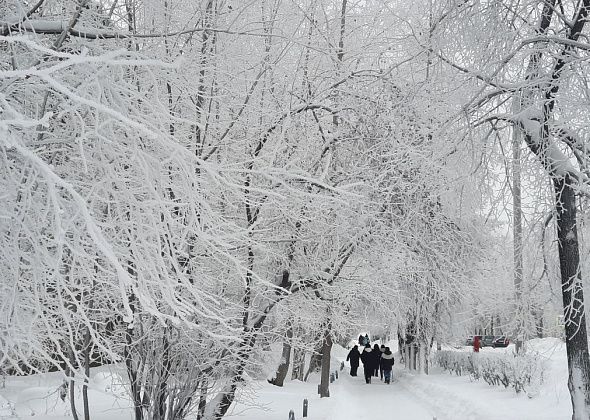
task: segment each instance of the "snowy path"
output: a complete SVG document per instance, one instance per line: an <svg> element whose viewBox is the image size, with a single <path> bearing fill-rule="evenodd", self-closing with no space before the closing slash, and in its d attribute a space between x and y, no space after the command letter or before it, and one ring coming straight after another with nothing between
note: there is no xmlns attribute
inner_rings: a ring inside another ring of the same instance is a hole
<svg viewBox="0 0 590 420"><path fill-rule="evenodd" d="M389 420L399 419L426 420L432 420L435 414L424 402L402 386L400 381L396 380L391 384L387 385L377 378L373 378L372 384L366 384L363 376L352 377L344 371L334 388L336 400L331 420L353 419L358 420L374 420L378 418L385 418ZM394 370L394 376L400 374Z"/></svg>

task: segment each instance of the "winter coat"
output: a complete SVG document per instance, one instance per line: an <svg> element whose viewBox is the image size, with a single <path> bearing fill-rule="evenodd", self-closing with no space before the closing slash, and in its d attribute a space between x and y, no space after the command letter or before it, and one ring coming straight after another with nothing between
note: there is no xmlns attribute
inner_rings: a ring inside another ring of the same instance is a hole
<svg viewBox="0 0 590 420"><path fill-rule="evenodd" d="M357 345L352 349L351 349L347 356L346 361L350 361L351 366L355 365L358 366L359 364L359 360L360 356Z"/></svg>
<svg viewBox="0 0 590 420"><path fill-rule="evenodd" d="M392 370L392 368L394 364L394 357L391 351L386 351L382 354L380 364L381 362L381 368L385 371Z"/></svg>
<svg viewBox="0 0 590 420"><path fill-rule="evenodd" d="M365 347L360 356L362 362L365 368L374 368L374 357L372 354L372 349L369 347Z"/></svg>
<svg viewBox="0 0 590 420"><path fill-rule="evenodd" d="M374 361L375 359L375 368L377 368L379 367L379 363L381 359L381 354L382 356L381 350L377 344L376 343L373 347L373 351L371 353L373 356Z"/></svg>
<svg viewBox="0 0 590 420"><path fill-rule="evenodd" d="M374 347L373 350L372 349L371 354L373 358L373 366L376 370L380 365L380 361L382 354L379 348L375 349Z"/></svg>

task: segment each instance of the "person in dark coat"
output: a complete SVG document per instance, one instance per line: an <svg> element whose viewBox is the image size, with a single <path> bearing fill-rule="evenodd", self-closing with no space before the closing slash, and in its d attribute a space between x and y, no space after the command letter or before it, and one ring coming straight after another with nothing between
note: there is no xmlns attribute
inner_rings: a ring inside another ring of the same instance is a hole
<svg viewBox="0 0 590 420"><path fill-rule="evenodd" d="M361 334L360 333L358 340L358 342L360 346L364 346L365 344L365 340L363 335Z"/></svg>
<svg viewBox="0 0 590 420"><path fill-rule="evenodd" d="M382 354L380 348L378 344L374 344L374 345L373 349L371 353L374 360L373 363L373 376L378 377L379 377L379 373L381 354Z"/></svg>
<svg viewBox="0 0 590 420"><path fill-rule="evenodd" d="M391 382L392 369L394 364L394 358L392 353L388 347L386 347L384 352L381 357L381 362L380 362L382 370L383 370L384 380L387 385Z"/></svg>
<svg viewBox="0 0 590 420"><path fill-rule="evenodd" d="M371 346L367 344L364 348L360 356L363 366L365 379L367 384L371 383L371 377L373 373L374 369L374 356L372 355L372 351Z"/></svg>
<svg viewBox="0 0 590 420"><path fill-rule="evenodd" d="M379 367L379 369L380 379L383 380L383 370L380 362ZM381 354L382 356L384 352L386 347L382 344L380 347Z"/></svg>
<svg viewBox="0 0 590 420"><path fill-rule="evenodd" d="M357 344L356 346L355 344L354 346L350 351L347 356L346 361L350 361L350 375L353 376L357 376L357 370L359 366L360 353L359 353Z"/></svg>

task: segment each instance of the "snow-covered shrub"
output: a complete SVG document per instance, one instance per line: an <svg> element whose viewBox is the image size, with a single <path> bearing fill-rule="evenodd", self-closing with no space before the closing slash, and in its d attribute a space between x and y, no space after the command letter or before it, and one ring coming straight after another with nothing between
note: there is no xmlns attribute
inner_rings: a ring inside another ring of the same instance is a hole
<svg viewBox="0 0 590 420"><path fill-rule="evenodd" d="M531 397L535 395L543 377L543 365L541 359L530 354L498 354L470 353L454 351L438 351L434 358L434 362L447 371L460 375L467 373L475 380L482 379L490 385L502 385L506 388L511 387L518 393L524 391Z"/></svg>
<svg viewBox="0 0 590 420"><path fill-rule="evenodd" d="M457 352L453 351L438 351L435 356L435 363L437 364L445 370L457 375L461 375L465 372L472 372L472 367L471 362L469 358L465 357L466 353Z"/></svg>

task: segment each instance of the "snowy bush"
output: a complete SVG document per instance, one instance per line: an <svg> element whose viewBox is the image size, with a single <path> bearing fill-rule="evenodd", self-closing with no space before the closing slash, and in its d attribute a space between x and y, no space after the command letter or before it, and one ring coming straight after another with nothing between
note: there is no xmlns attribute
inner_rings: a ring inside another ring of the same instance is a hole
<svg viewBox="0 0 590 420"><path fill-rule="evenodd" d="M472 365L470 360L466 353L457 352L453 351L440 351L435 354L435 358L434 362L447 371L455 373L457 375L461 375L465 372L471 372L471 367Z"/></svg>
<svg viewBox="0 0 590 420"><path fill-rule="evenodd" d="M434 362L447 371L460 375L467 373L475 380L482 379L490 385L502 385L506 388L511 387L518 393L524 391L530 397L535 396L543 378L543 366L541 359L530 354L493 354L471 353L452 351L438 351L434 357Z"/></svg>

